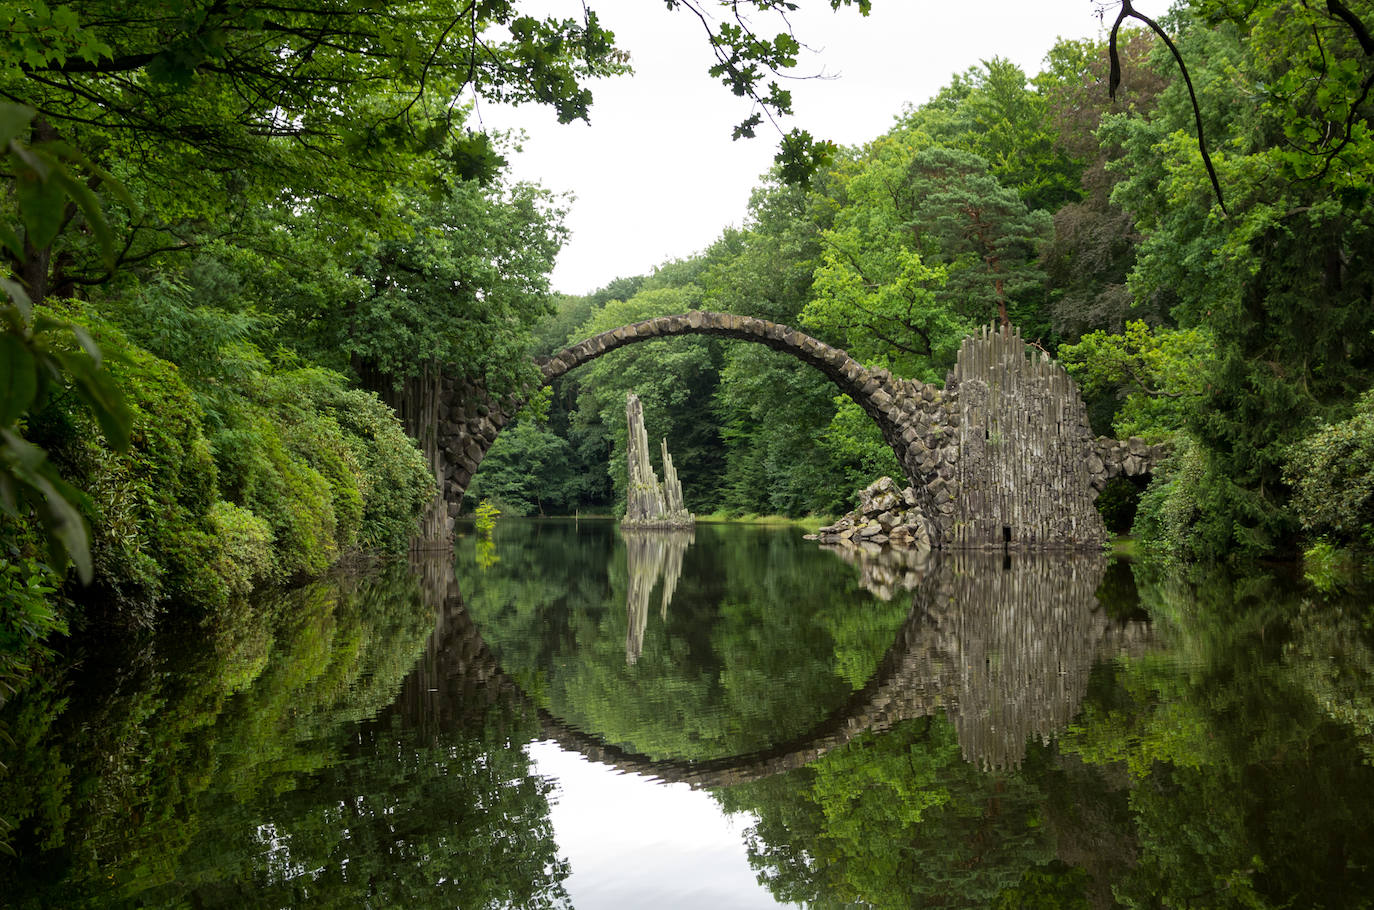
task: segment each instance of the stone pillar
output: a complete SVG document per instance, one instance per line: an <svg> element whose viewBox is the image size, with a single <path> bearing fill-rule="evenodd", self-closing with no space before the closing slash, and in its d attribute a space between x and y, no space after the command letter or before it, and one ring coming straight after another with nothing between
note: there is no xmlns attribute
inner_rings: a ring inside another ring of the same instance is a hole
<svg viewBox="0 0 1374 910"><path fill-rule="evenodd" d="M968 549L1102 548L1108 535L1096 509L1089 471L1098 444L1075 384L1061 366L1026 345L1014 330L985 327L978 337L966 338L946 385L946 395L956 403L950 415L957 451L954 474L938 494L940 514L937 518L947 548Z"/></svg>
<svg viewBox="0 0 1374 910"><path fill-rule="evenodd" d="M626 515L622 522L625 527L648 529L688 528L694 526L694 517L684 508L681 488L664 440L662 444L666 480L661 485L650 461L647 433L644 426L642 403L632 391L627 397L627 420L628 426Z"/></svg>

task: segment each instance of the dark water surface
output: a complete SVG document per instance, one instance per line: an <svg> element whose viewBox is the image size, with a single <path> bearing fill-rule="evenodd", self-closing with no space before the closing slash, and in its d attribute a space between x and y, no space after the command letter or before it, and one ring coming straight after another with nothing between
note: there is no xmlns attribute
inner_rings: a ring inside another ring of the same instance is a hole
<svg viewBox="0 0 1374 910"><path fill-rule="evenodd" d="M74 643L74 663L14 698L0 716L0 837L16 854L0 857L0 907L771 907L1366 907L1374 903L1374 617L1366 589L1321 590L1288 574L1157 571L1095 557L845 554L822 550L794 530L705 525L690 533L625 535L609 522L499 522L492 542L462 537L456 556L328 582L242 607L218 626Z"/></svg>

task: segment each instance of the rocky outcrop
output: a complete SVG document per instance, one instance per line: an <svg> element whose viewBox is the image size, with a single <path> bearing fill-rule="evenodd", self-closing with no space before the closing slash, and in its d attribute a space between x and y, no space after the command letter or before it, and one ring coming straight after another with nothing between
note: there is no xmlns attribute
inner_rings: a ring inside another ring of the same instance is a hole
<svg viewBox="0 0 1374 910"><path fill-rule="evenodd" d="M939 543L938 529L922 509L913 487L899 489L891 477L884 476L859 493L859 507L832 524L807 537L829 545L858 547L888 544L927 552Z"/></svg>
<svg viewBox="0 0 1374 910"><path fill-rule="evenodd" d="M621 526L638 529L672 529L689 528L694 525L695 518L684 506L681 486L664 439L661 448L665 476L664 481L660 483L650 461L647 434L644 425L642 403L632 391L627 397L628 446L627 457L627 509Z"/></svg>

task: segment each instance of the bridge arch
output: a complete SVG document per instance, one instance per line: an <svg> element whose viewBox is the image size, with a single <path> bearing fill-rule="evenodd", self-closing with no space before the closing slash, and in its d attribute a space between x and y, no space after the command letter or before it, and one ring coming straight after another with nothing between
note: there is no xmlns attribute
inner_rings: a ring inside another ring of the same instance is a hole
<svg viewBox="0 0 1374 910"><path fill-rule="evenodd" d="M1109 476L1147 473L1163 452L1136 439L1122 442L1094 436L1075 384L1060 366L1029 346L1012 329L987 327L966 339L943 389L861 365L845 352L782 324L735 314L694 311L683 314L657 317L601 333L537 362L545 385L576 368L621 347L664 337L708 335L763 344L816 368L856 402L878 426L913 489L915 507L926 519L932 546L955 548L1101 548L1108 536L1093 502ZM411 427L418 437L434 439L427 444L443 494L425 523L424 537L447 540L465 492L491 444L523 402L514 398L497 402L478 384L445 380L436 426Z"/></svg>
<svg viewBox="0 0 1374 910"><path fill-rule="evenodd" d="M693 335L714 336L762 344L816 368L863 409L879 428L915 490L923 491L928 480L942 471L952 478L953 466L944 435L948 424L944 392L928 384L893 376L888 370L866 368L845 352L786 325L752 317L705 311L693 311L683 314L656 317L603 332L537 362L544 385L616 349L660 338ZM441 436L441 447L450 454L451 470L445 481L445 495L455 509L496 435L519 409L520 401L495 402L479 387L470 386L458 392L481 403L463 413L461 424Z"/></svg>

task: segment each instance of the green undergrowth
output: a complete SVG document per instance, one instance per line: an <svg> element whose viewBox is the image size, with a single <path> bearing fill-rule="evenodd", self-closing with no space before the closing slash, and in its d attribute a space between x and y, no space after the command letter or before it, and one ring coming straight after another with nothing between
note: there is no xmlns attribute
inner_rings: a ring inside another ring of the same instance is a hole
<svg viewBox="0 0 1374 910"><path fill-rule="evenodd" d="M1129 559L1135 559L1141 554L1139 542L1135 538L1125 535L1119 535L1108 541L1108 552L1114 557Z"/></svg>
<svg viewBox="0 0 1374 910"><path fill-rule="evenodd" d="M83 303L58 307L61 316L85 326L97 343L133 418L129 449L118 453L108 446L91 416L69 395L54 395L26 418L25 434L46 450L64 478L84 494L82 510L90 528L94 579L86 588L53 572L37 530L28 519L0 516L0 593L0 705L29 675L52 636L95 617L116 627L150 627L170 611L193 616L225 610L234 600L262 587L294 583L318 575L355 552L401 553L434 486L425 462L391 410L373 394L349 388L344 377L285 357L269 358L244 338L230 335L213 347L182 345L173 312L159 331ZM197 361L184 368L171 358L193 350ZM199 321L214 320L214 313L196 313Z"/></svg>

